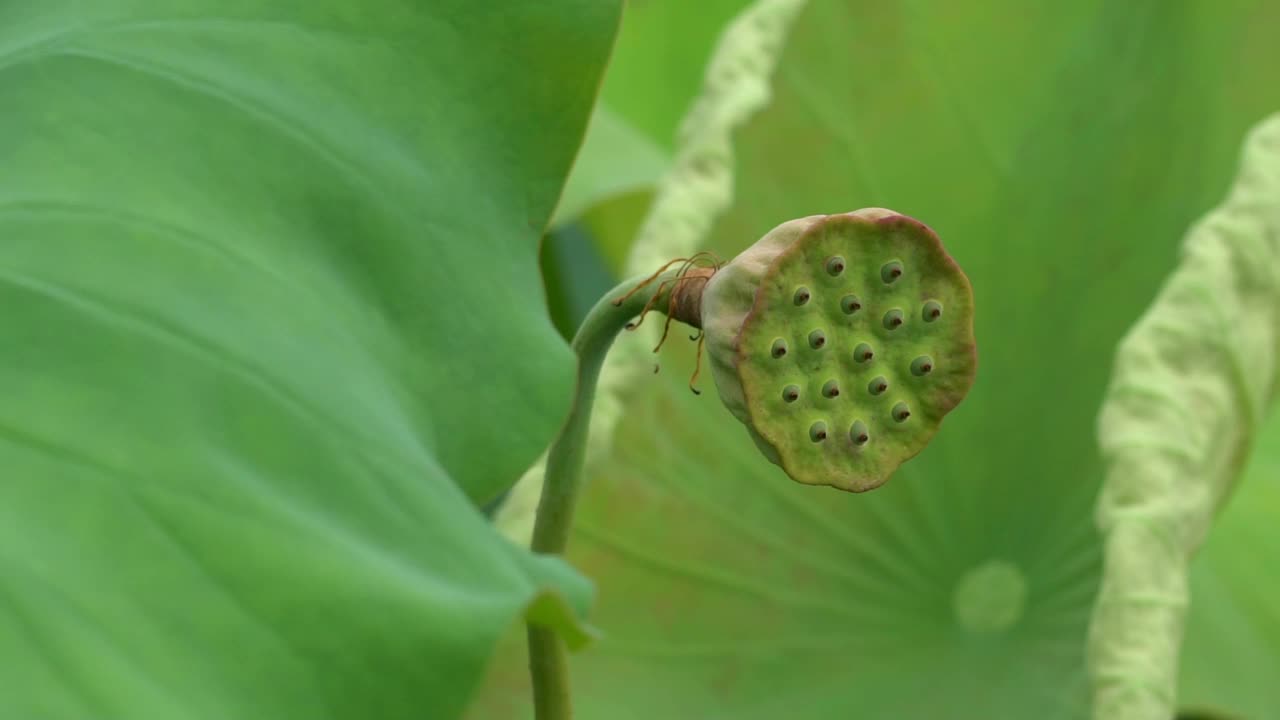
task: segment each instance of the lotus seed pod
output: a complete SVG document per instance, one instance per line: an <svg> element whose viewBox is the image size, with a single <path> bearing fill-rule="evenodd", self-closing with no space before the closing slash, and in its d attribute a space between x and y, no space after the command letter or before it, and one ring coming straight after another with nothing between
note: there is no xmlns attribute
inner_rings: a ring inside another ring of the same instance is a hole
<svg viewBox="0 0 1280 720"><path fill-rule="evenodd" d="M710 368L723 403L741 421L764 454L798 482L862 492L882 485L901 464L921 451L937 432L944 416L966 396L977 372L971 284L929 228L913 219L885 209L871 208L845 214L807 217L781 224L718 271L707 282L701 298L701 326L705 334Z"/></svg>

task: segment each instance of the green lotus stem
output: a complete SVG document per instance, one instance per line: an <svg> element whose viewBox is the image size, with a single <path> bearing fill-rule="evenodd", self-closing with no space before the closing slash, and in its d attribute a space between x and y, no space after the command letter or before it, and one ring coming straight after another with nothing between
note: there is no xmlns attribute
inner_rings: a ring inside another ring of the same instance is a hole
<svg viewBox="0 0 1280 720"><path fill-rule="evenodd" d="M582 472L593 401L602 364L617 334L653 300L652 310L665 312L670 291L665 286L675 273L669 273L651 280L644 289L633 293L618 305L614 303L650 278L644 276L625 281L603 297L586 316L571 345L578 359L577 381L574 400L568 417L548 451L544 483L536 517L531 546L536 553L562 554L567 546L574 512L582 484ZM530 667L537 720L567 720L572 716L568 671L567 648L558 634L552 629L528 625ZM658 298L650 288L661 291Z"/></svg>

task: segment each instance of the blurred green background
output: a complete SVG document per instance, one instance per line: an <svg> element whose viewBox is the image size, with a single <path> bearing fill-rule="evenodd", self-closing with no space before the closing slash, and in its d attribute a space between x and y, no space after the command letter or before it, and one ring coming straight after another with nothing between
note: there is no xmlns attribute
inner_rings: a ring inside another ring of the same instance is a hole
<svg viewBox="0 0 1280 720"><path fill-rule="evenodd" d="M1179 263L1182 238L1231 188L1247 131L1280 109L1280 4L1272 0L981 0L485 0L0 0L0 718L495 720L532 717L523 622L597 641L572 657L573 694L581 719L1077 720L1092 716L1086 640L1106 563L1094 512L1105 475L1096 425L1120 342ZM622 335L607 366L587 455L587 481L567 558L536 556L519 544L537 500L536 460L570 409L574 361L567 342L588 309L617 282L701 249L730 259L782 221L875 205L927 222L974 283L979 378L931 445L882 488L862 496L795 484L765 460L713 392L689 392L696 350L681 327L656 358L644 331ZM1190 718L1280 719L1280 417L1237 417L1252 437L1238 448L1244 476L1190 568L1191 603L1176 692L1142 674L1117 680ZM1185 395L1187 427L1271 399ZM1258 248L1278 254L1280 213L1263 198ZM1181 339L1216 352L1247 324L1225 317L1221 337ZM1280 297L1280 274L1261 266L1259 296ZM1276 362L1265 348L1241 368ZM1269 376L1230 387L1276 387ZM1135 577L1170 569L1133 565ZM1171 532L1171 557L1188 546Z"/></svg>
<svg viewBox="0 0 1280 720"><path fill-rule="evenodd" d="M1263 28L1280 27L1276 3L1092 2L1069 4L807 2L786 39L769 105L734 134L734 202L702 246L730 258L780 221L803 215L885 205L930 223L972 279L978 303L979 380L930 447L876 493L855 497L790 485L777 469L760 462L750 442L712 397L693 397L685 387L694 350L672 342L662 353L662 375L635 379L606 457L594 464L570 559L599 584L595 618L607 636L573 667L585 715L592 717L1078 718L1090 715L1083 642L1102 567L1092 507L1104 474L1094 445L1094 424L1117 342L1152 300L1189 225L1215 205L1227 190L1246 130L1280 106L1280 53ZM553 317L566 337L593 300L619 279L655 183L641 183L670 152L680 111L690 103L692 67L703 67L727 17L751 3L630 2L592 127L569 184L573 201L543 246L543 265ZM1260 429L1246 476L1193 567L1191 617L1182 662L1178 707L1260 719L1280 716L1280 503L1280 422ZM477 718L518 713L520 677L510 659L493 672ZM603 158L625 166L633 183L586 204L581 187Z"/></svg>

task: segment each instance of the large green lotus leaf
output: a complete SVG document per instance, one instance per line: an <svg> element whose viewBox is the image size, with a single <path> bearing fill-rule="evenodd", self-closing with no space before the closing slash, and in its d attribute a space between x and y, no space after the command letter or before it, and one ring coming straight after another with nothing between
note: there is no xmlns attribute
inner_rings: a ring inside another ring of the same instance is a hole
<svg viewBox="0 0 1280 720"><path fill-rule="evenodd" d="M1280 555L1280 413L1274 413L1266 426L1260 429L1250 463L1228 506L1216 520L1211 535L1191 567L1191 606L1181 658L1179 703L1182 707L1228 711L1238 718L1268 718L1280 707L1280 621L1280 575L1277 571Z"/></svg>
<svg viewBox="0 0 1280 720"><path fill-rule="evenodd" d="M607 637L574 661L575 686L584 718L1083 718L1089 711L1083 646L1101 565L1092 509L1101 478L1093 428L1116 342L1147 304L1175 259L1177 238L1225 191L1245 129L1280 103L1280 87L1269 81L1280 51L1258 28L1280 23L1280 8L1252 3L1056 3L843 2L818 0L801 16L779 67L773 104L739 134L735 206L715 229L711 249L730 257L781 221L811 214L882 205L930 223L971 279L977 299L978 382L927 449L878 491L858 496L797 486L762 458L739 424L707 393L695 398L685 386L692 348L668 342L659 378L637 383L609 459L593 468L570 553L572 561L598 582L596 618ZM492 684L515 675L495 669Z"/></svg>
<svg viewBox="0 0 1280 720"><path fill-rule="evenodd" d="M572 360L540 304L535 249L580 138L617 19L618 4L579 0L527 3L204 0L46 1L0 3L0 573L0 714L6 717L185 718L449 718L461 711L499 634L527 608L540 621L573 629L562 596L581 610L589 590L563 563L536 560L497 537L473 507L514 480L560 423L572 385Z"/></svg>

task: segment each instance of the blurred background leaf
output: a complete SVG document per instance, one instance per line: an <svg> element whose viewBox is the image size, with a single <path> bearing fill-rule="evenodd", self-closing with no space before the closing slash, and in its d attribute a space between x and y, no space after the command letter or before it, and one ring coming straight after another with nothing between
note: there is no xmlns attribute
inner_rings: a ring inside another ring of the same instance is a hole
<svg viewBox="0 0 1280 720"><path fill-rule="evenodd" d="M1208 540L1191 565L1191 607L1183 649L1179 685L1179 707L1220 709L1228 712L1230 717L1261 720L1275 715L1280 702L1280 599L1280 413L1273 413L1255 439L1255 450L1239 486L1227 507L1216 520Z"/></svg>
<svg viewBox="0 0 1280 720"><path fill-rule="evenodd" d="M642 213L658 179L666 169L670 159L667 152L614 113L602 101L597 103L585 136L541 249L540 262L550 316L557 329L566 340L570 340L586 314L603 293L617 284L616 259L609 255L625 251L625 241L603 242L605 235L593 233L582 214L635 199L639 201ZM622 238L633 230L624 224L613 237Z"/></svg>
<svg viewBox="0 0 1280 720"><path fill-rule="evenodd" d="M669 153L638 131L601 101L595 107L582 145L552 220L553 226L562 224L579 216L593 205L627 193L648 190L657 182L669 160Z"/></svg>
<svg viewBox="0 0 1280 720"><path fill-rule="evenodd" d="M1104 539L1104 571L1089 631L1088 660L1094 685L1094 720L1170 717L1176 710L1179 653L1187 622L1189 565L1236 486L1267 413L1280 376L1277 354L1280 349L1280 113L1252 127L1244 141L1233 185L1214 209L1190 227L1181 243L1180 261L1147 309L1119 345L1096 431L1107 474L1095 511Z"/></svg>
<svg viewBox="0 0 1280 720"><path fill-rule="evenodd" d="M619 4L586 0L402 3L113 0L91 3L59 1L0 3L0 310L5 331L0 360L0 713L7 717L450 718L465 706L494 641L526 611L570 631L589 598L588 584L560 561L535 558L500 538L473 507L509 485L548 441L567 407L574 363L540 304L535 250L580 140L616 26Z"/></svg>
<svg viewBox="0 0 1280 720"><path fill-rule="evenodd" d="M588 312L605 292L616 285L617 281L607 266L591 236L580 223L571 223L549 231L543 241L540 262L551 319L563 338L569 342Z"/></svg>
<svg viewBox="0 0 1280 720"><path fill-rule="evenodd" d="M752 0L703 0L693 3L676 0L631 0L627 5L608 71L601 92L601 101L669 154L677 145L677 129L689 105L702 88L702 71L711 55L716 40L729 20L750 4Z"/></svg>
<svg viewBox="0 0 1280 720"><path fill-rule="evenodd" d="M1100 570L1099 542L1091 512L1102 474L1092 431L1115 343L1145 307L1176 258L1176 239L1225 191L1244 129L1280 105L1280 89L1268 80L1280 54L1263 29L1280 22L1280 7L1263 3L1080 3L1065 5L834 2L811 2L788 43L771 106L739 134L736 206L714 231L708 247L728 258L778 223L792 217L880 204L918 217L932 225L973 280L978 302L979 379L932 445L882 489L861 497L797 486L764 461L719 403L684 388L692 363L677 344L666 347L661 377L636 386L609 458L593 466L570 558L599 584L597 620L607 635L573 667L581 711L586 717L1082 718L1089 713L1083 642ZM493 671L476 717L520 717L526 692L515 648Z"/></svg>
<svg viewBox="0 0 1280 720"><path fill-rule="evenodd" d="M570 337L594 301L620 279L628 250L650 204L656 184L672 160L679 122L700 88L703 69L724 26L750 0L632 0L626 4L620 31L592 120L545 241L541 259L552 318L565 337Z"/></svg>

